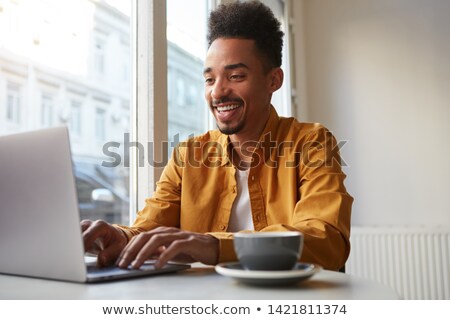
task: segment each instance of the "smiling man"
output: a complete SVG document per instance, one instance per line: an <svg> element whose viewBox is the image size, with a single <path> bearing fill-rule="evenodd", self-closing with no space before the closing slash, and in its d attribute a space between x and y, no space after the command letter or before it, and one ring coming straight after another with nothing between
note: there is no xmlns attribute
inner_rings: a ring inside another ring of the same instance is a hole
<svg viewBox="0 0 450 320"><path fill-rule="evenodd" d="M208 264L236 260L232 239L234 232L249 230L256 232L298 230L304 234L304 247L300 261L316 263L327 269L337 270L344 265L349 253L350 213L353 199L346 191L335 139L324 127L318 124L301 123L292 118L280 118L271 104L272 94L281 87L283 80L281 65L283 37L279 23L268 7L258 2L239 2L221 6L211 13L209 20L209 47L204 67L205 97L217 123L217 129L186 141L176 148L158 183L153 196L148 199L132 227L113 225L100 221L82 221L85 250L98 252L100 265L116 263L121 267L133 266L138 269L149 257L157 257L159 267L171 260L190 262L198 261Z"/></svg>

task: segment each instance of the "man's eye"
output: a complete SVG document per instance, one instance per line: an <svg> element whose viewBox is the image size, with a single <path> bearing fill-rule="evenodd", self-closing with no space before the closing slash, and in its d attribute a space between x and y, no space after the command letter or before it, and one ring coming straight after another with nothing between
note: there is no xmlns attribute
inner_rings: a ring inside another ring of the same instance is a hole
<svg viewBox="0 0 450 320"><path fill-rule="evenodd" d="M213 79L211 78L205 78L205 84L209 84L213 83Z"/></svg>
<svg viewBox="0 0 450 320"><path fill-rule="evenodd" d="M231 74L230 79L237 80L244 78L244 76L239 74L235 74L233 75L232 76Z"/></svg>

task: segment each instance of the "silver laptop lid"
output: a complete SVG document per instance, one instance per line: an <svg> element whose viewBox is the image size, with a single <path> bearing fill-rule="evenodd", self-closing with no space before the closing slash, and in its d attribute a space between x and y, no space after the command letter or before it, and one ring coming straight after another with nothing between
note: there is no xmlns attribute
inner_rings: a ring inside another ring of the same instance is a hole
<svg viewBox="0 0 450 320"><path fill-rule="evenodd" d="M68 132L67 128L60 127L0 137L0 273L4 273L81 282L86 280L86 269L83 257L84 253L81 235L75 182L73 174Z"/></svg>

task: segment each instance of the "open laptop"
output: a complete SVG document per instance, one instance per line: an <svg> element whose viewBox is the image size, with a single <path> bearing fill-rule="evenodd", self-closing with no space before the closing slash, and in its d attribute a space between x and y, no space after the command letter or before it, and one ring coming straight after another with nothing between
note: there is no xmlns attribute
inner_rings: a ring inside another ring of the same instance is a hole
<svg viewBox="0 0 450 320"><path fill-rule="evenodd" d="M172 272L189 268L189 265L169 264L158 270L151 264L146 264L139 270L126 270L115 267L100 269L85 263L84 253L75 181L72 164L68 131L66 127L52 128L0 137L0 273L79 282L95 282Z"/></svg>

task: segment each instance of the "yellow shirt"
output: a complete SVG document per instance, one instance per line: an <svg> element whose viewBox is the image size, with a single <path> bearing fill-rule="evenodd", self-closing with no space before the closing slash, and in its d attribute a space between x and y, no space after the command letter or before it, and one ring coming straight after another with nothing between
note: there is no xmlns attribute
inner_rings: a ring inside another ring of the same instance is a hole
<svg viewBox="0 0 450 320"><path fill-rule="evenodd" d="M272 106L271 113L253 156L253 160L249 174L248 185L254 229L258 231L275 231L298 230L304 234L304 247L300 260L318 264L327 269L337 270L344 265L350 250L349 242L351 207L353 199L346 191L344 184L345 174L341 171L340 159L335 138L328 130L319 124L301 123L292 118L279 117ZM236 196L235 168L232 164L227 146L229 142L228 136L214 130L180 144L175 150L163 172L153 196L146 200L146 205L139 213L132 227L121 226L129 238L141 232L153 229L160 226L170 226L189 231L211 234L220 240L219 262L237 260L233 247L233 234L227 232L232 206Z"/></svg>

